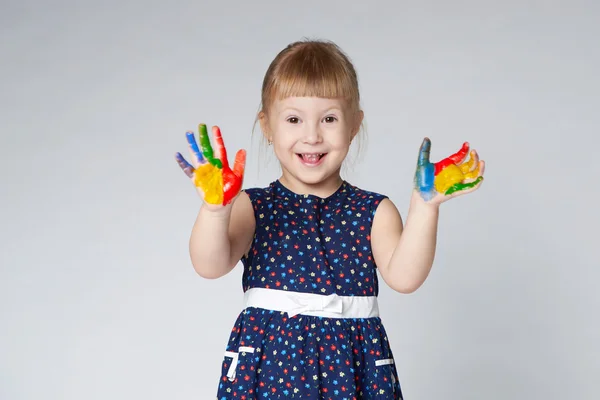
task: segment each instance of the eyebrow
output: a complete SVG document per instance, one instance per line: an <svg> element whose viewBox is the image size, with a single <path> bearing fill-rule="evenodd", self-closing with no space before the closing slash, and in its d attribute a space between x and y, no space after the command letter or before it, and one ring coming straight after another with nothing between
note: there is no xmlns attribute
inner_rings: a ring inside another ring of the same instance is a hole
<svg viewBox="0 0 600 400"><path fill-rule="evenodd" d="M288 112L289 111L293 111L299 113L303 112L302 111L293 107L286 107L282 109L281 109L280 113Z"/></svg>

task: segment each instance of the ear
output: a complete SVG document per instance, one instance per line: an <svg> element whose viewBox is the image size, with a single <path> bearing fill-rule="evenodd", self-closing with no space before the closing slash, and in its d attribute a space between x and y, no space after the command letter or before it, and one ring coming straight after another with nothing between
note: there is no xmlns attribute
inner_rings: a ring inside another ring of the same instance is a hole
<svg viewBox="0 0 600 400"><path fill-rule="evenodd" d="M361 110L359 110L356 115L355 119L351 136L351 142L355 138L359 131L363 121L364 117L364 112Z"/></svg>
<svg viewBox="0 0 600 400"><path fill-rule="evenodd" d="M265 139L269 142L271 141L269 129L268 125L268 119L266 114L264 111L260 111L258 115L258 118L260 123L261 131Z"/></svg>

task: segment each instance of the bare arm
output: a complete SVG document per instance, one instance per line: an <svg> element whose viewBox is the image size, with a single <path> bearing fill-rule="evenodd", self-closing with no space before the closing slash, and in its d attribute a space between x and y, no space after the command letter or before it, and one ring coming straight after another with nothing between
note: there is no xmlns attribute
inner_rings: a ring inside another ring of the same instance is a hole
<svg viewBox="0 0 600 400"><path fill-rule="evenodd" d="M388 199L383 200L377 209L372 226L372 250L375 261L385 282L393 289L402 293L412 293L421 286L429 274L434 260L439 212L439 205L426 203L415 190L414 190L405 227L395 205Z"/></svg>
<svg viewBox="0 0 600 400"><path fill-rule="evenodd" d="M440 204L452 198L472 192L479 188L483 179L484 164L475 150L470 150L469 142L464 142L460 150L454 154L436 163L429 161L431 144L430 139L424 138L420 149L410 206L405 229L395 205L387 199L380 204L375 215L372 228L372 243L373 255L383 278L390 287L402 293L411 293L418 289L429 275L435 256ZM471 157L466 163L465 160L469 153Z"/></svg>
<svg viewBox="0 0 600 400"><path fill-rule="evenodd" d="M237 198L229 205L216 209L203 203L193 227L189 243L189 249L192 263L195 270L202 277L209 279L214 279L224 276L234 268L242 256L248 251L254 235L255 227L255 219L251 202L246 192L241 192Z"/></svg>

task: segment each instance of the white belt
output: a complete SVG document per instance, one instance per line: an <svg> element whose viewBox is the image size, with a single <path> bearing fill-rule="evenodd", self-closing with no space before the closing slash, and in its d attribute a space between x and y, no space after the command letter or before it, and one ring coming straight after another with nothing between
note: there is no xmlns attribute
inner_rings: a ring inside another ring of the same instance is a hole
<svg viewBox="0 0 600 400"><path fill-rule="evenodd" d="M244 308L251 307L263 308L264 309L287 312L290 318L300 314L315 316L334 318L370 318L379 316L379 310L376 296L340 296L336 294L324 295L281 290L276 289L254 288L250 288L244 294Z"/></svg>

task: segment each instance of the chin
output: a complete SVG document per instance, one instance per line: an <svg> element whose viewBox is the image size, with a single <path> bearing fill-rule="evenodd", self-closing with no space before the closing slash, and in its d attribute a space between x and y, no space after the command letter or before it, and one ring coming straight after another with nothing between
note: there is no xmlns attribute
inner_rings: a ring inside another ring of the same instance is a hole
<svg viewBox="0 0 600 400"><path fill-rule="evenodd" d="M336 170L309 171L304 171L295 169L291 171L289 169L288 171L294 178L306 185L317 185L329 179L336 174Z"/></svg>

